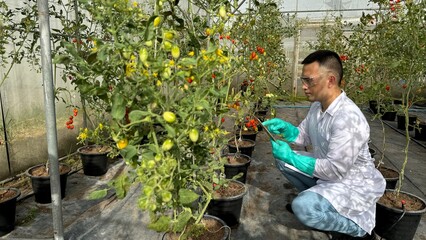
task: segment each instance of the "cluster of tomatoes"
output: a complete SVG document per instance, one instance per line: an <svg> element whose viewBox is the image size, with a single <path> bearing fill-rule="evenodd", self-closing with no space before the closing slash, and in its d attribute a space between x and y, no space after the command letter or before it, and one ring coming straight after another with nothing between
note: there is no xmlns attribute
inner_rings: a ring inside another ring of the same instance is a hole
<svg viewBox="0 0 426 240"><path fill-rule="evenodd" d="M256 49L258 53L263 54L265 53L265 49L259 46L257 46Z"/></svg>
<svg viewBox="0 0 426 240"><path fill-rule="evenodd" d="M249 59L252 60L258 60L259 58L258 54L257 53L264 55L265 53L265 49L262 47L258 46L256 47L256 51L255 51L252 51L250 56ZM257 52L256 54L256 52L257 51Z"/></svg>
<svg viewBox="0 0 426 240"><path fill-rule="evenodd" d="M345 61L349 60L349 57L346 55L340 55L340 60L344 62Z"/></svg>
<svg viewBox="0 0 426 240"><path fill-rule="evenodd" d="M401 1L399 0L390 0L389 2L390 6L390 10L393 12L395 12L396 8L399 8L399 5Z"/></svg>
<svg viewBox="0 0 426 240"><path fill-rule="evenodd" d="M73 120L74 117L78 115L78 110L79 109L75 108L73 110L73 115L70 116L68 121L66 123L67 129L71 129L70 130L74 129Z"/></svg>
<svg viewBox="0 0 426 240"><path fill-rule="evenodd" d="M247 117L246 119L247 121L245 124L246 128L255 130L256 131L258 130L258 126L259 122L257 120L253 119L251 119Z"/></svg>
<svg viewBox="0 0 426 240"><path fill-rule="evenodd" d="M358 67L354 70L358 73L362 73L366 71L365 65L363 64L361 64L360 67Z"/></svg>
<svg viewBox="0 0 426 240"><path fill-rule="evenodd" d="M220 40L223 40L224 38L228 40L230 40L234 45L236 43L235 39L230 39L232 38L228 35L225 36L221 35L219 37Z"/></svg>
<svg viewBox="0 0 426 240"><path fill-rule="evenodd" d="M237 101L236 101L232 104L228 104L228 108L231 108L229 109L233 108L237 110L240 108L240 103Z"/></svg>

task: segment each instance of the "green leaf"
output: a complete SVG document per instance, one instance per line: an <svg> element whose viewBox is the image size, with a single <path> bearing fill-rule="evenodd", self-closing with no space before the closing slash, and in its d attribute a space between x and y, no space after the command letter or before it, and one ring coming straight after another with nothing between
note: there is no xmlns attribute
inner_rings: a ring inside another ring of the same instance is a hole
<svg viewBox="0 0 426 240"><path fill-rule="evenodd" d="M153 15L155 16L151 16L147 22L146 30L145 31L144 35L145 41L148 41L153 39L155 35L154 30L153 22L154 20L157 16L158 15Z"/></svg>
<svg viewBox="0 0 426 240"><path fill-rule="evenodd" d="M115 93L112 100L112 107L111 114L114 119L118 119L118 120L122 119L125 115L126 110L125 107L126 105L124 97L120 94L119 93Z"/></svg>
<svg viewBox="0 0 426 240"><path fill-rule="evenodd" d="M131 122L139 121L140 120L144 117L148 116L151 114L148 111L134 110L129 113L129 118Z"/></svg>
<svg viewBox="0 0 426 240"><path fill-rule="evenodd" d="M172 219L168 216L160 216L160 218L156 221L151 222L148 226L149 228L159 232L165 232L170 229L169 228L169 227L171 220Z"/></svg>
<svg viewBox="0 0 426 240"><path fill-rule="evenodd" d="M136 156L138 152L136 147L133 145L128 145L128 146L120 151L121 156L127 160L131 160L134 156Z"/></svg>
<svg viewBox="0 0 426 240"><path fill-rule="evenodd" d="M106 196L108 191L108 189L101 189L103 190L98 190L91 192L88 198L90 200L94 200L102 198Z"/></svg>
<svg viewBox="0 0 426 240"><path fill-rule="evenodd" d="M191 190L185 189L180 189L179 192L179 201L183 204L189 204L193 202L199 198L199 195L195 193Z"/></svg>
<svg viewBox="0 0 426 240"><path fill-rule="evenodd" d="M56 55L53 60L53 63L56 64L62 64L67 65L71 62L71 58L67 55Z"/></svg>
<svg viewBox="0 0 426 240"><path fill-rule="evenodd" d="M186 66L196 66L197 64L197 60L194 58L183 58L180 63L181 65Z"/></svg>
<svg viewBox="0 0 426 240"><path fill-rule="evenodd" d="M173 232L182 232L186 226L188 222L191 218L192 217L192 213L190 208L184 208L184 211L179 214L176 222L173 227Z"/></svg>
<svg viewBox="0 0 426 240"><path fill-rule="evenodd" d="M125 173L121 175L118 178L112 182L112 186L115 188L116 192L118 198L121 199L125 197L129 189L131 184L127 175Z"/></svg>
<svg viewBox="0 0 426 240"><path fill-rule="evenodd" d="M177 136L176 135L176 133L175 128L171 127L171 126L167 124L164 126L168 134L168 136L173 137Z"/></svg>

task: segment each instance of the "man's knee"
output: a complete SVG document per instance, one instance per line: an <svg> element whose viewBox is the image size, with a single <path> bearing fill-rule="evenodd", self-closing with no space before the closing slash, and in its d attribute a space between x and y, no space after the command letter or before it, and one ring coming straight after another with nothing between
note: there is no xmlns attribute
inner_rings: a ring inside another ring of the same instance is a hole
<svg viewBox="0 0 426 240"><path fill-rule="evenodd" d="M318 194L306 191L299 194L299 196L294 199L292 203L292 208L296 217L303 223L309 226L312 226L319 222L323 221L323 213L320 207L318 207L320 204L320 198Z"/></svg>

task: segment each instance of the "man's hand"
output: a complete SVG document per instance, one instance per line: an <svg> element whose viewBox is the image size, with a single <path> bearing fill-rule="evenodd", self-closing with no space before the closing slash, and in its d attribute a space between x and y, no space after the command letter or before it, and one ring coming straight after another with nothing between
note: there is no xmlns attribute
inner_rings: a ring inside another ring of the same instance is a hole
<svg viewBox="0 0 426 240"><path fill-rule="evenodd" d="M314 173L315 167L316 159L311 157L297 154L293 151L287 143L283 141L278 140L276 141L271 141L272 147L272 152L275 158L279 160L283 161L295 167L301 171L311 176L313 176L313 171Z"/></svg>
<svg viewBox="0 0 426 240"><path fill-rule="evenodd" d="M270 132L276 134L281 134L286 141L293 142L298 138L299 132L298 128L292 125L292 124L278 118L274 118L261 123L266 127L267 127Z"/></svg>

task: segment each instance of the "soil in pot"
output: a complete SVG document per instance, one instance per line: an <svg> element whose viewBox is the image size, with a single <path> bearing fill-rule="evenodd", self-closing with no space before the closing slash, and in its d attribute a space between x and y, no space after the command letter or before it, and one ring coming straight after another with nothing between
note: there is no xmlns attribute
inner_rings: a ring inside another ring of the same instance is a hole
<svg viewBox="0 0 426 240"><path fill-rule="evenodd" d="M379 200L377 204L376 219L376 226L374 230L379 236L388 240L411 240L414 236L422 216L426 211L426 202L419 197L412 194L401 191L397 195L394 190L386 190L383 196Z"/></svg>
<svg viewBox="0 0 426 240"><path fill-rule="evenodd" d="M194 237L189 237L189 240L229 240L230 230L229 228L224 221L217 217L208 215L205 215L201 221L201 223L205 226L205 230L200 236ZM167 233L163 236L163 240L178 240L179 238L179 234L173 233Z"/></svg>
<svg viewBox="0 0 426 240"><path fill-rule="evenodd" d="M85 146L78 149L77 151L80 155L82 161L83 169L84 174L90 176L99 176L103 175L107 172L108 168L108 154L111 150L111 148L107 146L89 145L90 146Z"/></svg>
<svg viewBox="0 0 426 240"><path fill-rule="evenodd" d="M226 178L231 179L235 176L241 173L243 174L243 175L235 180L245 183L246 181L247 172L251 162L251 158L249 156L242 154L231 153L226 155L225 154L226 159L225 168L225 172Z"/></svg>
<svg viewBox="0 0 426 240"><path fill-rule="evenodd" d="M397 182L399 179L399 172L397 171L386 167L380 166L378 169L385 179L386 181L386 189L395 189Z"/></svg>
<svg viewBox="0 0 426 240"><path fill-rule="evenodd" d="M50 175L46 168L45 164L41 164L33 167L27 170L27 174L31 179L32 187L34 194L36 202L41 203L51 203ZM60 164L59 167L60 176L61 196L63 198L65 197L65 193L68 174L71 170L69 166L64 164Z"/></svg>
<svg viewBox="0 0 426 240"><path fill-rule="evenodd" d="M0 237L5 235L12 231L15 227L16 204L17 199L20 195L20 193L19 189L13 188L0 188Z"/></svg>
<svg viewBox="0 0 426 240"><path fill-rule="evenodd" d="M207 209L208 214L211 215L216 216L223 220L226 224L232 228L238 226L242 207L243 199L244 196L247 192L247 187L243 183L233 180L232 180L225 186L223 186L217 190L213 192L213 198L210 203Z"/></svg>
<svg viewBox="0 0 426 240"><path fill-rule="evenodd" d="M245 139L237 139L237 142L240 153L248 156L251 157L255 146L255 142L253 140ZM228 144L229 152L232 153L236 153L237 151L236 144L234 139L230 139L232 140L229 140L227 146Z"/></svg>

